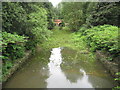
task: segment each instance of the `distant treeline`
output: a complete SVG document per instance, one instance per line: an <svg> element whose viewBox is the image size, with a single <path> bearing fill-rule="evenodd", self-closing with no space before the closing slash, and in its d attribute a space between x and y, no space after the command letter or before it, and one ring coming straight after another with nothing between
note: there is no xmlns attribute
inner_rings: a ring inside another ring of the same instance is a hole
<svg viewBox="0 0 120 90"><path fill-rule="evenodd" d="M60 13L58 12L59 17L63 19L65 21L63 22L69 23L69 25L70 29L74 31L78 31L81 26L83 26L89 28L95 26L107 24L118 26L120 27L120 2L63 2L59 4L58 9L60 12Z"/></svg>

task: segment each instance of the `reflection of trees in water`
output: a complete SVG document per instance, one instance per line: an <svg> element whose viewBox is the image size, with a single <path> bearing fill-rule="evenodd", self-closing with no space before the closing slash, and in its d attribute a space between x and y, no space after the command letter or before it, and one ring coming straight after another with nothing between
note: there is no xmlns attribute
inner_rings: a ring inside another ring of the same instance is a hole
<svg viewBox="0 0 120 90"><path fill-rule="evenodd" d="M82 79L83 75L84 74L80 72L79 67L78 69L74 68L75 66L73 68L73 65L71 70L71 68L67 69L65 67L67 66L65 66L61 67L61 68L64 74L69 81L73 83L76 83L78 79Z"/></svg>
<svg viewBox="0 0 120 90"><path fill-rule="evenodd" d="M89 54L84 54L80 52L73 50L69 48L64 48L62 51L63 62L62 67L64 64L65 67L63 68L68 68L68 69L75 65L76 68L79 67L79 70L81 68L85 70L87 74L99 76L103 77L102 76L104 77L106 73L105 74L105 70L103 66L104 65L99 64L101 63L99 62L98 61L93 59L94 58L90 56L90 52Z"/></svg>
<svg viewBox="0 0 120 90"><path fill-rule="evenodd" d="M46 61L50 59L46 56L46 52L42 51L38 51L40 52L36 52L38 53L34 55L30 58L28 59L30 59L28 63L23 66L23 68L13 75L13 77L6 83L5 87L8 88L46 88L47 86L46 79L47 79L49 74L48 71L47 67L44 67L48 65L47 64L45 61L46 59ZM49 56L48 53L47 55ZM43 63L44 61L45 63Z"/></svg>
<svg viewBox="0 0 120 90"><path fill-rule="evenodd" d="M31 82L32 82L34 86L33 89L34 87L37 88L46 88L47 86L47 84L46 79L49 78L49 73L48 69L47 64L49 60L50 52L49 51L45 51L41 49L40 51L36 52L35 56L32 58L35 59L31 61L33 61L30 66L33 66L30 68L34 69L33 73L34 71L34 75L31 75L35 78L34 79L33 78Z"/></svg>
<svg viewBox="0 0 120 90"><path fill-rule="evenodd" d="M109 87L113 86L109 83L111 82L106 81L107 76L108 76L105 71L104 67L97 61L93 60L92 59L89 55L90 54L83 54L79 53L74 50L68 48L64 48L62 51L63 62L61 66L62 71L63 71L66 76L66 77L69 81L74 83L77 82L78 79L82 79L83 77L83 73L79 71L81 70L79 69L84 69L86 73L88 76L88 81L94 86L92 87L96 87L96 86L101 88L102 87ZM104 81L105 83L105 84L103 83Z"/></svg>
<svg viewBox="0 0 120 90"><path fill-rule="evenodd" d="M88 77L89 82L91 82L93 87L98 88L112 88L114 85L115 84L114 81L109 78L105 77L107 78L103 78L92 75L89 75L89 79Z"/></svg>
<svg viewBox="0 0 120 90"><path fill-rule="evenodd" d="M66 76L66 77L69 81L74 83L78 81L77 80L82 78L83 77L83 73L80 72L80 65L76 66L76 62L77 64L78 60L77 61L75 60L77 53L76 51L68 48L64 48L62 51L62 54L63 62L61 66L62 71L63 71Z"/></svg>

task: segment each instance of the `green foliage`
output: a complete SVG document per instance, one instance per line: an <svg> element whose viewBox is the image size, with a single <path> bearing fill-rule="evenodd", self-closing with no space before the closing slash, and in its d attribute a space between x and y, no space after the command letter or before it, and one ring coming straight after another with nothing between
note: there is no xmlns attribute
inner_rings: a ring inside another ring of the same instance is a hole
<svg viewBox="0 0 120 90"><path fill-rule="evenodd" d="M90 25L94 26L108 24L113 25L120 26L119 23L118 18L119 20L120 10L120 6L119 2L98 2L96 6L93 10L89 16L88 16L86 21L88 25Z"/></svg>
<svg viewBox="0 0 120 90"><path fill-rule="evenodd" d="M40 42L47 39L47 35L48 37L50 33L50 31L48 31L47 26L47 15L46 17L47 13L46 10L44 8L40 8L36 6L34 7L39 10L36 11L38 12L31 13L29 16L30 20L29 18L29 23L30 21L32 28L31 26L32 31L31 31L33 34L36 41L36 42Z"/></svg>
<svg viewBox="0 0 120 90"><path fill-rule="evenodd" d="M52 7L51 3L42 2L38 3L39 2L35 3L19 2L3 2L2 5L2 26L3 31L4 32L0 33L0 45L2 45L2 48L1 46L0 50L2 53L2 55L0 57L3 61L3 74L7 75L8 74L8 70L14 65L14 61L19 58L21 58L23 57L26 50L30 50L34 51L35 46L39 43L45 42L44 41L48 38L51 33L48 29L48 28L51 29L53 28L52 13Z"/></svg>
<svg viewBox="0 0 120 90"><path fill-rule="evenodd" d="M50 29L50 30L54 28L54 26L55 26L53 21L54 13L53 15L54 11L53 13L53 7L51 2L47 2L43 4L47 12L47 17L48 25L48 29Z"/></svg>
<svg viewBox="0 0 120 90"><path fill-rule="evenodd" d="M91 48L92 51L99 50L104 50L110 53L110 54L114 54L114 56L118 56L120 52L120 48L118 46L118 30L119 28L115 26L108 25L104 25L102 26L98 26L85 30L84 35L85 35L85 39L88 44Z"/></svg>
<svg viewBox="0 0 120 90"><path fill-rule="evenodd" d="M37 42L33 40L28 40L25 45L26 50L31 50L35 48Z"/></svg>
<svg viewBox="0 0 120 90"><path fill-rule="evenodd" d="M10 59L12 60L15 59L22 57L24 53L24 44L27 40L26 41L26 37L17 35L18 34L13 34L5 32L2 32L2 41L3 51L2 49L3 56L3 60Z"/></svg>
<svg viewBox="0 0 120 90"><path fill-rule="evenodd" d="M6 74L9 74L8 71L13 65L11 61L7 61L3 64L2 69L2 74L3 78Z"/></svg>
<svg viewBox="0 0 120 90"><path fill-rule="evenodd" d="M81 25L86 24L87 27L90 28L93 26L108 24L118 26L120 26L119 20L120 12L120 3L116 2L64 2L60 4L62 4L60 8L60 9L61 10L57 9L62 12L63 18L65 22L69 24L70 29L74 31L78 31L80 26L83 26Z"/></svg>
<svg viewBox="0 0 120 90"><path fill-rule="evenodd" d="M63 22L59 24L60 28L61 31L64 26L65 28L65 23Z"/></svg>
<svg viewBox="0 0 120 90"><path fill-rule="evenodd" d="M82 20L84 19L82 7L83 5L83 3L77 3L72 2L68 3L63 3L62 6L63 4L62 11L62 12L64 19L65 22L69 23L69 25L70 29L74 31L78 30L79 26L83 24L84 21Z"/></svg>
<svg viewBox="0 0 120 90"><path fill-rule="evenodd" d="M89 17L91 12L93 11L96 6L97 3L92 2L94 3L88 2L71 2L67 3L65 2L60 4L62 4L61 7L62 5L61 10L63 17L63 18L66 23L70 23L69 24L70 29L74 31L78 31L80 26L87 23L90 23L85 21L87 21L87 17Z"/></svg>
<svg viewBox="0 0 120 90"><path fill-rule="evenodd" d="M19 44L25 41L25 38L18 35L23 35L28 37L29 38L25 44L26 49L28 50L33 49L36 45L37 43L42 42L47 39L47 38L50 34L50 32L47 28L49 24L50 25L49 28L52 28L52 24L53 24L52 19L52 10L49 10L53 8L52 7L51 3L33 3L15 2L5 2L2 4L3 14L2 12L3 23L3 27L2 25L3 31L7 31L2 33L3 35L3 42L1 42L4 47L7 47L7 44L10 43L19 43ZM17 34L14 34L15 33ZM13 34L15 35L12 35ZM17 42L18 41L20 42Z"/></svg>
<svg viewBox="0 0 120 90"><path fill-rule="evenodd" d="M15 34L8 33L6 32L2 32L2 38L3 40L2 41L3 45L7 45L9 43L19 43L17 42L22 43L28 40L25 40L28 38L26 37Z"/></svg>
<svg viewBox="0 0 120 90"><path fill-rule="evenodd" d="M2 42L3 44L2 39L2 34L0 30L0 52L2 52Z"/></svg>
<svg viewBox="0 0 120 90"><path fill-rule="evenodd" d="M23 34L23 30L24 30L27 23L27 19L26 15L27 15L25 11L22 7L18 2L12 2L14 3L10 2L6 2L2 3L2 10L3 8L2 12L3 11L2 15L3 13L2 18L3 21L1 22L3 22L2 25L3 30L7 32L12 33L16 32L18 34Z"/></svg>
<svg viewBox="0 0 120 90"><path fill-rule="evenodd" d="M86 24L83 24L78 31L79 33L80 31L83 36L85 31L85 30L89 28L87 26Z"/></svg>
<svg viewBox="0 0 120 90"><path fill-rule="evenodd" d="M11 59L9 60L15 60L19 58L22 58L24 56L25 50L24 46L13 44L8 44L8 48L7 46L5 54L6 55ZM4 56L4 51L3 54Z"/></svg>
<svg viewBox="0 0 120 90"><path fill-rule="evenodd" d="M118 72L115 74L119 77L117 78L114 79L118 81L119 80L120 82L120 72Z"/></svg>
<svg viewBox="0 0 120 90"><path fill-rule="evenodd" d="M118 72L116 73L117 77L117 78L114 79L119 82L120 82L120 72ZM115 87L114 86L113 90L119 90L120 89L120 85Z"/></svg>
<svg viewBox="0 0 120 90"><path fill-rule="evenodd" d="M37 42L41 41L41 42L48 37L50 32L47 28L51 28L51 30L53 26L52 15L52 10L49 10L53 8L52 7L51 3L45 3L47 2L41 3L43 2L39 3L33 3L17 2L5 2L2 4L3 10L3 31L9 32L10 33L14 33L14 32L20 35L24 35L30 38L29 39L29 40L34 42L37 44Z"/></svg>
<svg viewBox="0 0 120 90"><path fill-rule="evenodd" d="M117 86L112 89L113 90L120 90L120 86Z"/></svg>

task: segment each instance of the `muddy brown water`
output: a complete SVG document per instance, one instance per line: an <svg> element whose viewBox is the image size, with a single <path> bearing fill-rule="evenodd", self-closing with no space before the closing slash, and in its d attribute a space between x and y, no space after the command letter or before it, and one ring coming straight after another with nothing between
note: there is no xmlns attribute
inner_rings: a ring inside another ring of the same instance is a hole
<svg viewBox="0 0 120 90"><path fill-rule="evenodd" d="M39 50L37 51L35 55L31 57L28 63L24 65L23 66L20 70L15 73L5 85L4 88L110 88L114 87L115 83L113 79L110 75L106 70L102 64L97 60L92 60L88 54L86 53L81 53L78 51L74 50L70 48L63 48L57 47L59 48L54 48L50 50L45 50L43 49L39 51Z"/></svg>

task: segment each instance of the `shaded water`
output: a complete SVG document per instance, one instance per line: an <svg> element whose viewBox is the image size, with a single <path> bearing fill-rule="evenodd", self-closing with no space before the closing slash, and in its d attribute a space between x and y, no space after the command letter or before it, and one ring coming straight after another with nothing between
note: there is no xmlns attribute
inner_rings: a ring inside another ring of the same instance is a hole
<svg viewBox="0 0 120 90"><path fill-rule="evenodd" d="M21 70L20 70L15 74L13 76L10 80L6 83L5 88L112 88L114 85L115 84L113 79L112 78L107 72L103 66L96 60L92 60L88 54L89 53L82 53L78 51L68 48L62 48L58 47L60 48L54 48L50 51L40 50L37 51L35 55L31 57L28 63L23 66Z"/></svg>

